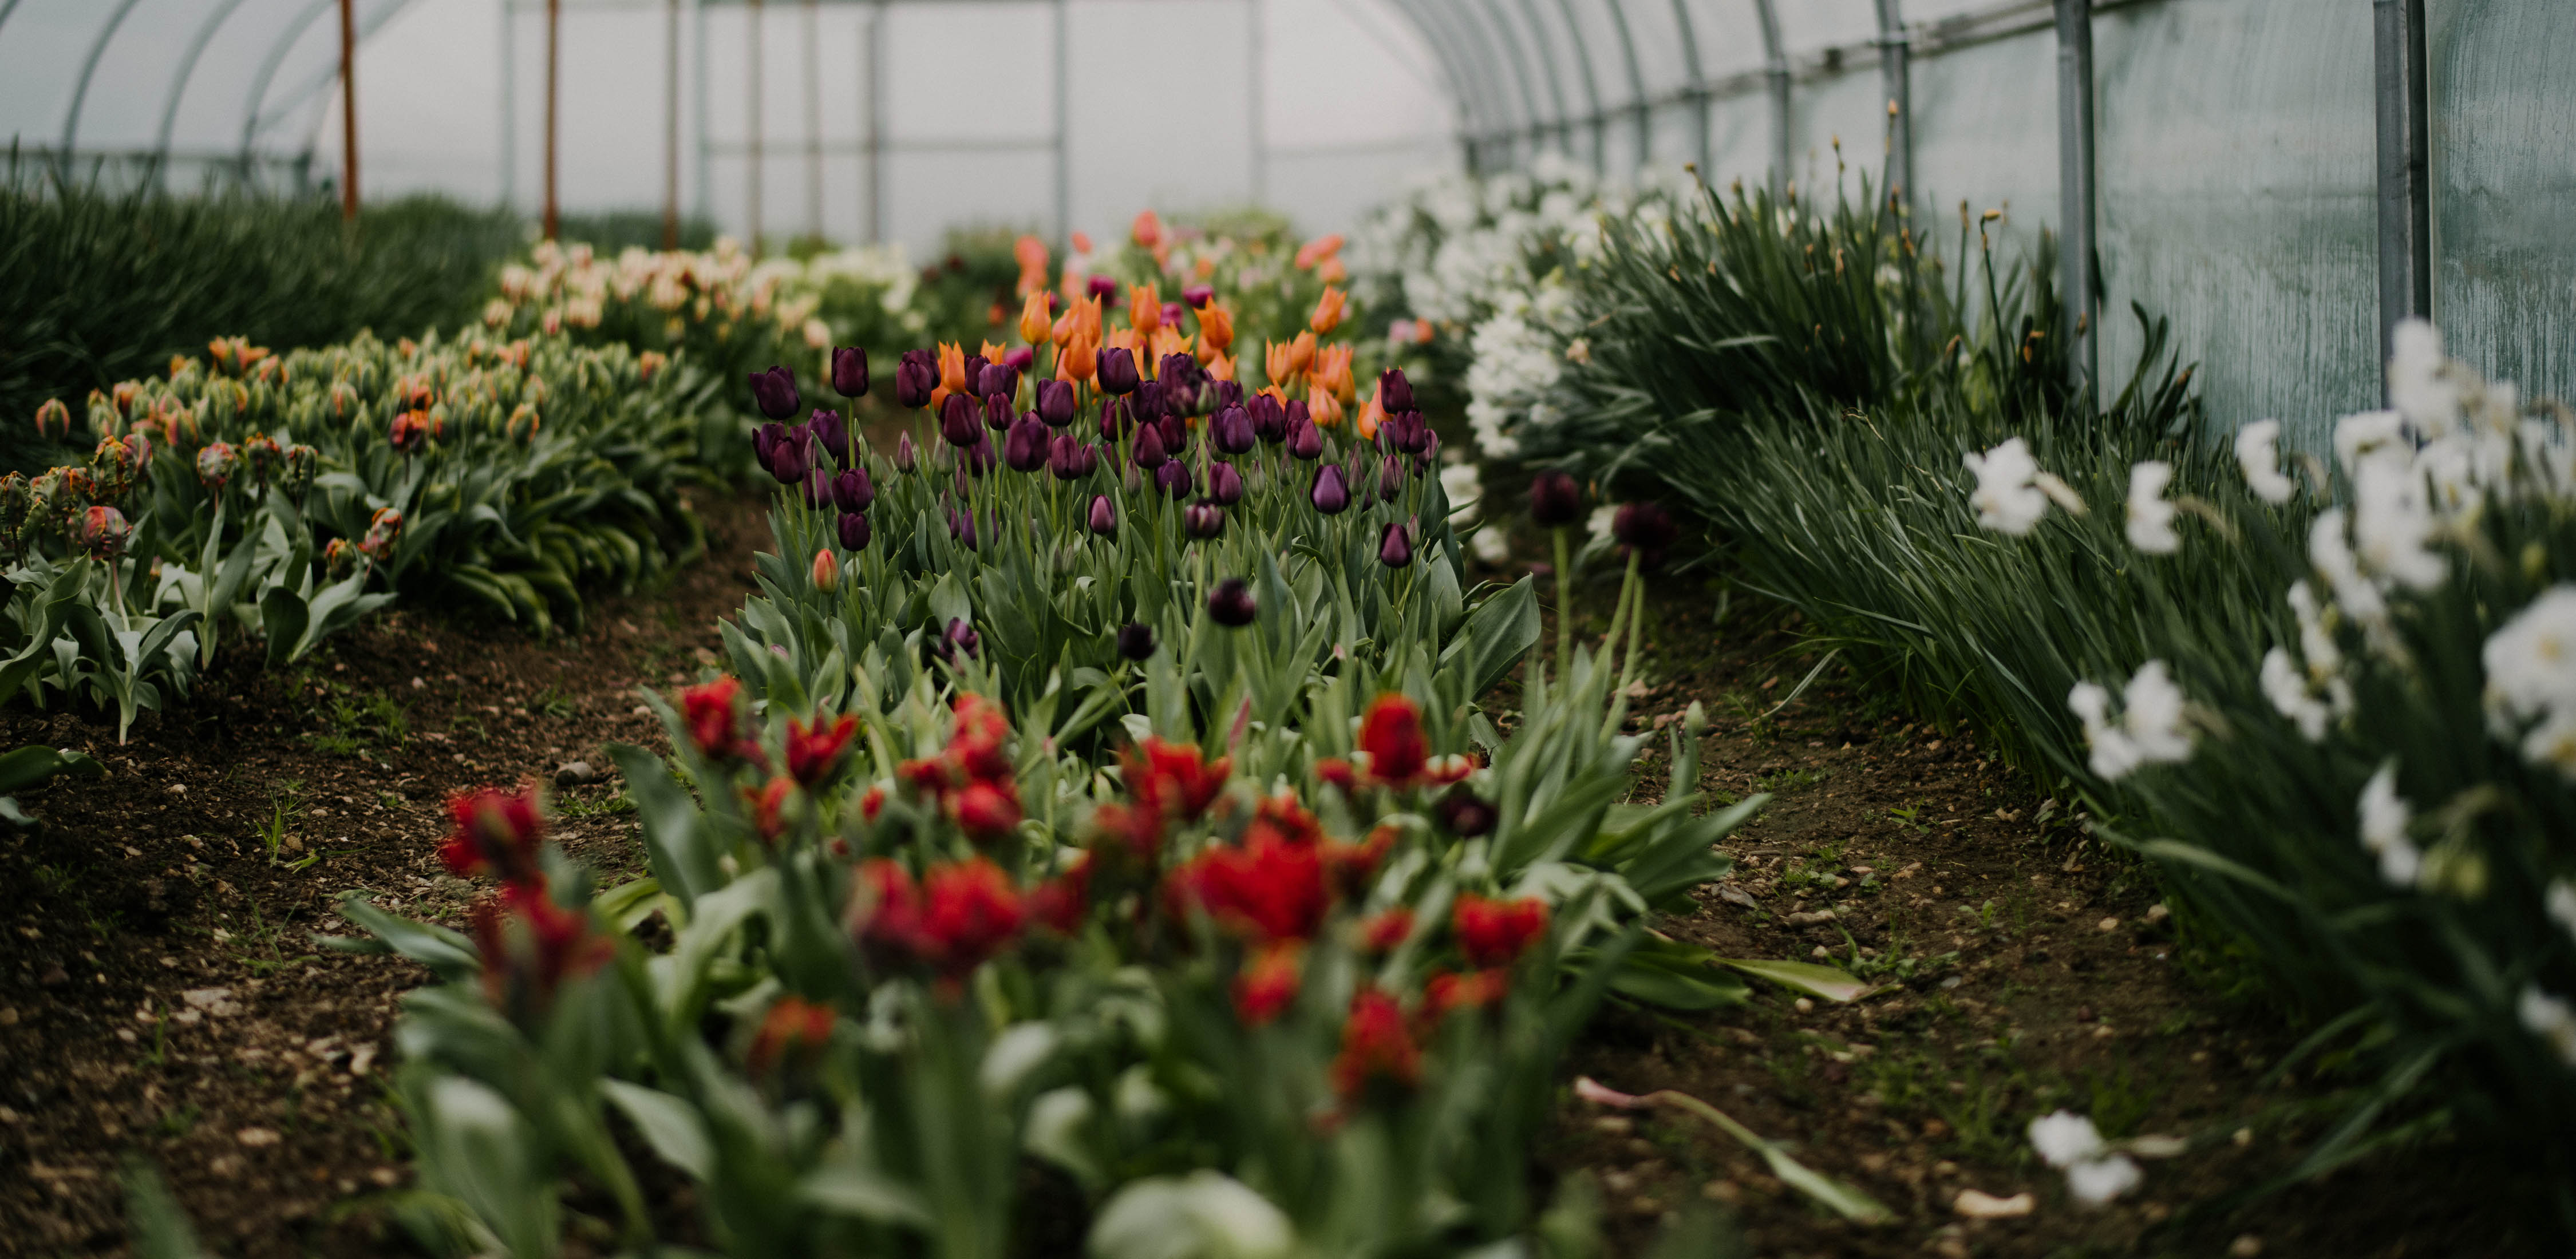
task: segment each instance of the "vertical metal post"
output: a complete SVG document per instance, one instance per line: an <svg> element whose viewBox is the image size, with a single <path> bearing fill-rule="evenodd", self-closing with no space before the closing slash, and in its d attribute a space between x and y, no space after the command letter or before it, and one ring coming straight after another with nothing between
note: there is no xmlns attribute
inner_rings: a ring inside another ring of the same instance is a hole
<svg viewBox="0 0 2576 1259"><path fill-rule="evenodd" d="M715 216L713 201L710 120L710 60L706 0L689 0L692 9L693 41L692 53L693 71L693 128L695 156L693 200L695 214L700 220L712 222Z"/></svg>
<svg viewBox="0 0 2576 1259"><path fill-rule="evenodd" d="M762 34L764 25L763 0L749 0L746 17L748 175L746 180L748 225L752 257L757 261L764 253L763 210L763 105Z"/></svg>
<svg viewBox="0 0 2576 1259"><path fill-rule="evenodd" d="M1266 48L1265 29L1266 13L1263 0L1247 0L1247 90L1251 202L1257 206L1266 200L1267 160L1265 97L1267 80L1265 72Z"/></svg>
<svg viewBox="0 0 2576 1259"><path fill-rule="evenodd" d="M1606 0L1623 57L1623 63L1630 89L1635 137L1635 165L1640 173L1650 163L1652 154L1651 110L1631 29L1624 10L1624 0Z"/></svg>
<svg viewBox="0 0 2576 1259"><path fill-rule="evenodd" d="M2095 394L2098 347L2098 314L2095 303L2096 211L2094 86L2090 0L2055 0L2059 69L2058 97L2061 176L2061 265L2065 323L2060 332L2069 348L2074 383L2089 396Z"/></svg>
<svg viewBox="0 0 2576 1259"><path fill-rule="evenodd" d="M1914 191L1910 86L1910 38L1901 13L1901 0L1877 0L1883 86L1887 101L1888 122L1886 166L1882 179L1881 194L1885 207L1893 213L1909 203Z"/></svg>
<svg viewBox="0 0 2576 1259"><path fill-rule="evenodd" d="M1689 16L1687 0L1672 0L1672 7L1681 42L1688 79L1688 91L1696 133L1697 166L1702 180L1708 179L1711 160L1711 128L1708 114L1709 96L1697 45L1694 25Z"/></svg>
<svg viewBox="0 0 2576 1259"><path fill-rule="evenodd" d="M1593 164L1596 176L1606 177L1608 169L1606 156L1608 117L1600 96L1594 67L1584 38L1574 13L1572 0L1556 0L1559 14L1566 27L1574 55L1581 71L1581 80L1590 112Z"/></svg>
<svg viewBox="0 0 2576 1259"><path fill-rule="evenodd" d="M803 7L804 76L807 142L807 186L808 232L818 243L823 235L823 146L820 79L819 0L805 0Z"/></svg>
<svg viewBox="0 0 2576 1259"><path fill-rule="evenodd" d="M1772 112L1771 161L1770 186L1775 196L1786 196L1794 186L1792 136L1792 76L1773 0L1753 0L1765 50L1764 74Z"/></svg>
<svg viewBox="0 0 2576 1259"><path fill-rule="evenodd" d="M1555 56L1531 0L1518 0L1518 6L1529 31L1534 59L1541 68L1555 112L1555 128L1559 149L1570 157L1573 116L1563 89ZM1497 12L1497 25L1508 32L1514 31L1509 17Z"/></svg>
<svg viewBox="0 0 2576 1259"><path fill-rule="evenodd" d="M867 215L866 220L866 238L871 245L883 243L883 115L885 96L882 89L883 71L883 27L888 12L884 0L879 0L873 7L867 28L864 53L867 69L866 108Z"/></svg>
<svg viewBox="0 0 2576 1259"><path fill-rule="evenodd" d="M502 0L500 7L499 67L500 71L500 183L499 198L502 206L515 210L516 142L516 95L515 34L518 0Z"/></svg>
<svg viewBox="0 0 2576 1259"><path fill-rule="evenodd" d="M675 251L679 245L680 223L679 194L680 170L680 0L669 0L666 7L665 110L665 176L662 248Z"/></svg>
<svg viewBox="0 0 2576 1259"><path fill-rule="evenodd" d="M544 126L543 235L546 240L556 240L559 228L558 173L559 144L560 31L560 0L547 0L546 65Z"/></svg>
<svg viewBox="0 0 2576 1259"><path fill-rule="evenodd" d="M1053 195L1056 232L1069 254L1071 248L1069 130L1070 68L1067 0L1053 0L1054 84L1054 184Z"/></svg>
<svg viewBox="0 0 2576 1259"><path fill-rule="evenodd" d="M354 63L356 43L356 28L352 0L339 0L340 52L340 75L342 87L343 131L342 207L344 222L355 222L359 201L358 133L355 111Z"/></svg>
<svg viewBox="0 0 2576 1259"><path fill-rule="evenodd" d="M2427 70L2425 0L2374 0L2376 66L2378 271L2381 363L2390 357L2396 325L2409 317L2430 318L2432 311L2431 206L2429 159L2429 75Z"/></svg>

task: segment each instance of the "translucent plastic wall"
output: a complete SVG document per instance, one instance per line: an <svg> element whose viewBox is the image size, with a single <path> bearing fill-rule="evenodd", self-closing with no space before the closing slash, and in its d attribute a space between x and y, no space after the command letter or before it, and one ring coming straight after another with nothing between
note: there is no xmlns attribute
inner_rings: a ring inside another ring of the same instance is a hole
<svg viewBox="0 0 2576 1259"><path fill-rule="evenodd" d="M2435 308L2454 352L2497 378L2515 380L2528 394L2576 399L2576 324L2567 314L2576 301L2576 91L2568 78L2576 57L2576 9L2562 0L2438 0L2430 5Z"/></svg>

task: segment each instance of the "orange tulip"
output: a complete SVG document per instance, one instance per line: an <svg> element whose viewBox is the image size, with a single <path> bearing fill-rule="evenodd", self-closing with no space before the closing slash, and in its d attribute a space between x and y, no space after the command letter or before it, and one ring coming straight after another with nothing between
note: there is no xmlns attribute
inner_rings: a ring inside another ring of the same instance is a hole
<svg viewBox="0 0 2576 1259"><path fill-rule="evenodd" d="M1131 286L1129 294L1128 317L1132 328L1142 335L1151 335L1160 323L1162 305L1156 284Z"/></svg>
<svg viewBox="0 0 2576 1259"><path fill-rule="evenodd" d="M1076 335L1091 340L1096 347L1103 338L1103 319L1102 298L1090 297L1076 303L1073 310Z"/></svg>
<svg viewBox="0 0 2576 1259"><path fill-rule="evenodd" d="M1202 255L1195 260L1193 271L1193 275L1196 280L1205 281L1212 277L1216 268L1216 261L1212 256Z"/></svg>
<svg viewBox="0 0 2576 1259"><path fill-rule="evenodd" d="M989 363L1000 363L1010 352L1004 347L989 341L984 341L977 352Z"/></svg>
<svg viewBox="0 0 2576 1259"><path fill-rule="evenodd" d="M1032 235L1023 235L1014 242L1014 254L1021 270L1017 292L1024 294L1043 289L1048 260L1048 250L1042 241Z"/></svg>
<svg viewBox="0 0 2576 1259"><path fill-rule="evenodd" d="M1156 330L1149 340L1153 363L1159 364L1163 357L1173 354L1193 354L1192 339L1171 325L1165 324Z"/></svg>
<svg viewBox="0 0 2576 1259"><path fill-rule="evenodd" d="M1230 355L1218 354L1202 360L1206 372L1213 379L1232 381L1237 380L1236 360Z"/></svg>
<svg viewBox="0 0 2576 1259"><path fill-rule="evenodd" d="M1077 336L1058 355L1058 378L1077 381L1091 381L1096 373L1097 346L1086 338Z"/></svg>
<svg viewBox="0 0 2576 1259"><path fill-rule="evenodd" d="M1334 258L1344 243L1344 237L1340 234L1332 234L1304 244L1297 252L1294 258L1295 267L1301 270L1310 268L1324 260Z"/></svg>
<svg viewBox="0 0 2576 1259"><path fill-rule="evenodd" d="M1355 396L1355 382L1351 365L1353 349L1347 345L1323 347L1317 351L1310 375L1315 385L1326 390L1345 403L1352 401Z"/></svg>
<svg viewBox="0 0 2576 1259"><path fill-rule="evenodd" d="M1197 313L1199 329L1200 356L1205 358L1223 353L1231 347L1234 334L1232 317L1229 311L1212 302Z"/></svg>
<svg viewBox="0 0 2576 1259"><path fill-rule="evenodd" d="M1339 284L1347 278L1347 268L1341 259L1334 257L1326 260L1317 270L1317 275L1328 284Z"/></svg>
<svg viewBox="0 0 2576 1259"><path fill-rule="evenodd" d="M1314 360L1317 343L1316 336L1310 332L1300 332L1290 344L1288 374L1292 376L1306 372Z"/></svg>
<svg viewBox="0 0 2576 1259"><path fill-rule="evenodd" d="M942 342L937 345L937 356L941 386L951 392L962 391L966 386L963 348L957 344Z"/></svg>
<svg viewBox="0 0 2576 1259"><path fill-rule="evenodd" d="M1033 346L1048 339L1051 325L1049 295L1043 288L1029 290L1021 313L1018 328L1023 341Z"/></svg>
<svg viewBox="0 0 2576 1259"><path fill-rule="evenodd" d="M1162 240L1163 230L1159 218L1151 208L1139 212L1131 226L1131 237L1136 245L1150 250Z"/></svg>
<svg viewBox="0 0 2576 1259"><path fill-rule="evenodd" d="M1341 320L1346 300L1344 291L1336 287L1326 287L1310 320L1310 329L1319 334L1328 333L1334 330Z"/></svg>
<svg viewBox="0 0 2576 1259"><path fill-rule="evenodd" d="M1354 431L1363 440L1373 440L1385 415L1377 396L1373 393L1354 418Z"/></svg>
<svg viewBox="0 0 2576 1259"><path fill-rule="evenodd" d="M1086 232L1076 231L1071 234L1070 241L1073 251L1080 254L1088 254L1093 252L1093 242Z"/></svg>
<svg viewBox="0 0 2576 1259"><path fill-rule="evenodd" d="M1310 389L1308 401L1311 421L1320 428L1334 427L1340 423L1344 415L1342 404L1329 392L1319 389Z"/></svg>
<svg viewBox="0 0 2576 1259"><path fill-rule="evenodd" d="M1274 341L1265 342L1264 359L1264 376L1274 390L1289 377L1288 360L1289 344Z"/></svg>

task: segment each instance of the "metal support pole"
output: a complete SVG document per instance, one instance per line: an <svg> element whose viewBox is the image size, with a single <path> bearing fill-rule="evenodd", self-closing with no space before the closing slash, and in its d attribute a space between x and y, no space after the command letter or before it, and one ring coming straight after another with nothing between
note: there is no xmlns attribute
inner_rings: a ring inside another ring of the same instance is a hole
<svg viewBox="0 0 2576 1259"><path fill-rule="evenodd" d="M1262 0L1247 0L1247 92L1251 202L1257 206L1266 200L1267 159L1265 96L1266 90L1265 60L1266 56L1265 24L1266 12Z"/></svg>
<svg viewBox="0 0 2576 1259"><path fill-rule="evenodd" d="M807 186L808 234L818 242L823 236L824 173L822 128L819 11L817 0L805 0L802 11L804 40L804 74L807 144Z"/></svg>
<svg viewBox="0 0 2576 1259"><path fill-rule="evenodd" d="M1570 151L1573 115L1564 92L1555 57L1531 0L1518 0L1518 7L1529 30L1533 58L1542 70L1555 113L1555 128L1559 150ZM1509 17L1498 13L1498 25L1518 39Z"/></svg>
<svg viewBox="0 0 2576 1259"><path fill-rule="evenodd" d="M2381 363L2391 357L2395 327L2409 317L2430 318L2432 311L2431 202L2429 159L2429 81L2426 56L2425 0L2374 0L2376 66L2378 271Z"/></svg>
<svg viewBox="0 0 2576 1259"><path fill-rule="evenodd" d="M547 0L544 162L542 228L544 239L557 239L559 228L558 167L559 151L560 29L560 0Z"/></svg>
<svg viewBox="0 0 2576 1259"><path fill-rule="evenodd" d="M156 135L154 165L157 182L165 188L169 152L176 118L183 95L203 52L217 31L242 4L244 0L225 0L197 30L186 49L172 82Z"/></svg>
<svg viewBox="0 0 2576 1259"><path fill-rule="evenodd" d="M871 245L882 244L884 203L882 193L884 179L883 76L883 28L887 15L887 5L880 0L873 7L867 27L864 52L867 67L865 160L867 164L867 205L866 238Z"/></svg>
<svg viewBox="0 0 2576 1259"><path fill-rule="evenodd" d="M712 187L710 119L710 55L705 0L689 0L692 11L693 35L693 126L695 157L693 201L695 214L702 220L713 222L715 215Z"/></svg>
<svg viewBox="0 0 2576 1259"><path fill-rule="evenodd" d="M1880 191L1885 207L1893 212L1908 204L1914 192L1910 82L1911 41L1901 13L1901 0L1877 0L1883 85L1887 101L1888 121L1886 165Z"/></svg>
<svg viewBox="0 0 2576 1259"><path fill-rule="evenodd" d="M1547 128L1543 120L1536 83L1515 28L1498 11L1492 14L1494 21L1486 21L1483 6L1470 0L1451 0L1457 18L1487 36L1512 71L1512 76L1519 89L1522 116L1527 120L1526 138L1530 154L1535 157L1541 145L1541 138Z"/></svg>
<svg viewBox="0 0 2576 1259"><path fill-rule="evenodd" d="M1640 173L1650 163L1652 154L1651 111L1632 32L1624 10L1624 0L1606 0L1607 9L1613 21L1631 94L1635 140L1635 164Z"/></svg>
<svg viewBox="0 0 2576 1259"><path fill-rule="evenodd" d="M354 65L357 36L352 0L339 0L340 36L340 77L342 86L343 128L342 208L344 222L354 222L357 216L359 201L359 168Z"/></svg>
<svg viewBox="0 0 2576 1259"><path fill-rule="evenodd" d="M1696 162L1703 182L1708 178L1711 159L1711 129L1708 111L1709 95L1697 44L1695 30L1688 11L1687 0L1671 0L1688 78L1688 90L1696 132Z"/></svg>
<svg viewBox="0 0 2576 1259"><path fill-rule="evenodd" d="M763 0L749 0L746 17L748 175L746 181L750 244L753 259L758 260L764 253L763 210L763 73L761 64L763 17Z"/></svg>
<svg viewBox="0 0 2576 1259"><path fill-rule="evenodd" d="M2090 396L2096 392L2098 314L2095 295L2096 220L2094 86L2091 29L2091 0L2054 0L2059 58L2059 145L2061 168L2061 260L2065 338L2077 387Z"/></svg>
<svg viewBox="0 0 2576 1259"><path fill-rule="evenodd" d="M65 118L62 140L56 155L57 175L66 182L70 180L72 155L76 145L77 129L87 90L105 50L126 17L136 6L139 0L121 0L90 48L81 68ZM342 0L345 32L347 0Z"/></svg>
<svg viewBox="0 0 2576 1259"><path fill-rule="evenodd" d="M500 7L499 50L499 105L500 111L499 162L499 201L506 208L515 210L516 140L516 79L515 40L518 0L503 0Z"/></svg>
<svg viewBox="0 0 2576 1259"><path fill-rule="evenodd" d="M1603 105L1587 43L1576 20L1571 0L1556 0L1559 14L1567 29L1573 53L1581 71L1581 80L1590 112L1593 164L1596 176L1607 177L1606 153L1608 117Z"/></svg>
<svg viewBox="0 0 2576 1259"><path fill-rule="evenodd" d="M1773 0L1753 0L1765 52L1764 74L1772 111L1771 162L1770 186L1775 196L1787 196L1794 188L1792 137L1792 78Z"/></svg>
<svg viewBox="0 0 2576 1259"><path fill-rule="evenodd" d="M1410 0L1392 0L1425 39L1459 108L1461 148L1469 174L1480 174L1485 169L1482 148L1494 142L1509 125L1510 117L1483 76L1473 72L1484 63L1481 53L1469 47L1435 6ZM1478 132L1479 114L1489 118L1489 132Z"/></svg>
<svg viewBox="0 0 2576 1259"><path fill-rule="evenodd" d="M1054 215L1056 231L1070 255L1071 222L1070 207L1069 102L1070 98L1069 19L1067 0L1055 0L1052 7L1054 59L1053 143L1054 151Z"/></svg>
<svg viewBox="0 0 2576 1259"><path fill-rule="evenodd" d="M680 173L680 0L669 0L666 7L665 110L665 177L662 246L666 251L679 248L680 225L679 193Z"/></svg>

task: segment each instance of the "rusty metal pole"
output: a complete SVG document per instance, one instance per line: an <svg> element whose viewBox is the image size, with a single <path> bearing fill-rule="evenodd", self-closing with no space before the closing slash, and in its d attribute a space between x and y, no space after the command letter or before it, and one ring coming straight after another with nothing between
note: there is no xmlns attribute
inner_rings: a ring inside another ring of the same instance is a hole
<svg viewBox="0 0 2576 1259"><path fill-rule="evenodd" d="M544 199L542 227L544 238L551 241L557 238L559 229L558 169L559 161L560 4L560 0L548 0L547 9L544 163Z"/></svg>
<svg viewBox="0 0 2576 1259"><path fill-rule="evenodd" d="M661 242L665 251L679 248L680 217L679 202L680 163L680 0L668 0L666 31L666 70L665 199Z"/></svg>
<svg viewBox="0 0 2576 1259"><path fill-rule="evenodd" d="M339 0L340 34L340 73L342 82L344 134L342 206L344 221L355 222L359 203L359 180L357 126L355 114L354 61L356 34L353 10L355 0Z"/></svg>

